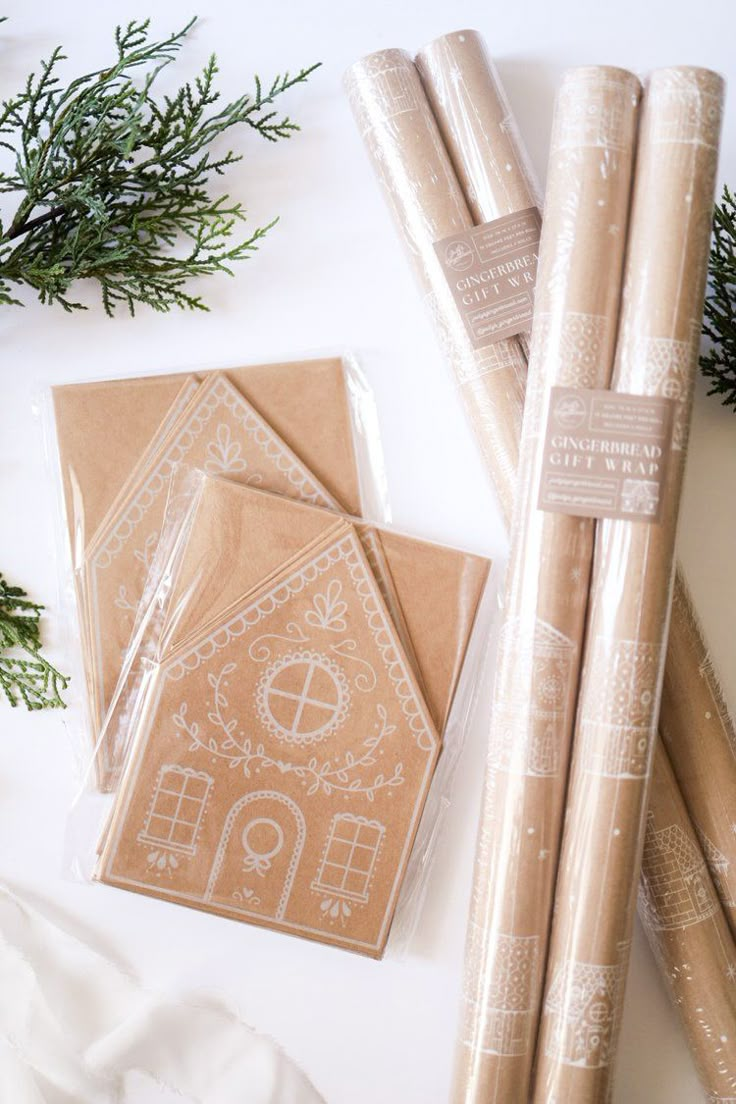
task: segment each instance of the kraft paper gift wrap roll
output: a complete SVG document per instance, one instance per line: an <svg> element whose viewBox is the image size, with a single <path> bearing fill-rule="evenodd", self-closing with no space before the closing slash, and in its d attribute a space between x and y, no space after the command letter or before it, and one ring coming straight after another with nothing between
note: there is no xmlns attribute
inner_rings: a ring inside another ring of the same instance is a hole
<svg viewBox="0 0 736 1104"><path fill-rule="evenodd" d="M693 845L703 850L720 899L733 928L736 899L736 834L732 832L733 810L729 810L728 795L736 791L736 734L680 571L676 575L659 729L675 758L679 777L701 840ZM476 223L496 218L536 201L532 174L528 171L523 147L493 65L477 32L463 31L441 37L420 52L416 62L467 202ZM679 936L684 956L690 932L683 929ZM504 472L490 471L494 481L505 480ZM714 937L712 932L698 933L698 939Z"/></svg>
<svg viewBox="0 0 736 1104"><path fill-rule="evenodd" d="M353 65L345 76L346 89L359 128L374 169L411 260L465 408L492 471L504 473L496 485L506 519L511 515L514 482L518 464L518 427L522 415L526 360L517 339L502 340L477 351L473 348L434 249L435 243L474 224L417 71L406 52L393 49L372 54Z"/></svg>
<svg viewBox="0 0 736 1104"><path fill-rule="evenodd" d="M736 1091L736 948L664 746L658 741L653 756L651 791L645 833L639 900L639 914L681 1020L702 1083L710 1102L733 1101Z"/></svg>
<svg viewBox="0 0 736 1104"><path fill-rule="evenodd" d="M674 559L674 547L703 306L717 160L723 85L719 76L703 69L657 70L650 79L643 106L612 389L623 393L674 398L674 423L658 521L604 519L598 523L563 842L555 894L555 909L546 974L546 992L539 1039L533 1101L578 1104L608 1101L624 990L645 823L652 748L655 740L666 645Z"/></svg>
<svg viewBox="0 0 736 1104"><path fill-rule="evenodd" d="M675 584L660 714L660 732L699 838L715 886L733 935L736 939L736 762L736 732L682 574L678 571Z"/></svg>
<svg viewBox="0 0 736 1104"><path fill-rule="evenodd" d="M661 707L660 728L732 930L736 936L736 834L733 829L736 814L727 796L736 792L736 735L681 570L676 575ZM417 66L469 208L477 223L491 220L539 203L519 134L503 89L480 36L475 31L464 30L441 37L418 53ZM492 472L495 481L504 476Z"/></svg>
<svg viewBox="0 0 736 1104"><path fill-rule="evenodd" d="M526 1104L538 1021L559 842L593 544L594 521L539 511L536 504L547 400L550 386L607 387L612 370L636 131L639 85L634 75L619 69L592 67L569 71L564 77L555 110L536 297L536 310L510 555L467 944L463 1033L458 1051L453 1099L458 1103Z"/></svg>
<svg viewBox="0 0 736 1104"><path fill-rule="evenodd" d="M477 225L542 204L507 98L481 36L474 30L464 30L437 38L418 53L416 63L431 106L473 219ZM520 334L519 339L528 357L528 334Z"/></svg>

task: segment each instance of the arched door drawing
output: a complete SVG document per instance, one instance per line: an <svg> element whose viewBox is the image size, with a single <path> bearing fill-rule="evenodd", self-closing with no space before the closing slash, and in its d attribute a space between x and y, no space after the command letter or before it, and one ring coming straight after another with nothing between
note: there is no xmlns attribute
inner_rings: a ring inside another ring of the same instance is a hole
<svg viewBox="0 0 736 1104"><path fill-rule="evenodd" d="M205 896L206 901L216 901L234 908L240 903L242 910L281 920L285 912L306 835L304 816L292 799L277 791L265 790L252 793L239 799L228 813L212 867Z"/></svg>

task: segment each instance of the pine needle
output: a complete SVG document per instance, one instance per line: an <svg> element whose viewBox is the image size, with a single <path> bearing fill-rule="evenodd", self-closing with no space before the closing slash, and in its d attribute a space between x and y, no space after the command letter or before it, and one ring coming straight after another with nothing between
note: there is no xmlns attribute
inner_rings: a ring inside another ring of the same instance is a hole
<svg viewBox="0 0 736 1104"><path fill-rule="evenodd" d="M254 92L223 104L215 87L218 65L213 54L199 76L170 95L153 98L158 75L174 60L196 19L159 42L150 38L150 21L133 21L115 31L115 55L107 66L62 84L59 73L66 58L59 47L28 78L23 90L0 105L0 145L9 152L7 170L0 173L0 193L18 193L22 199L6 226L0 221L0 304L19 304L15 288L25 285L35 290L42 303L59 303L67 312L85 308L70 295L76 280L96 280L108 316L121 304L133 314L138 303L157 310L208 309L200 296L187 289L191 279L219 272L232 273L232 265L251 256L276 219L241 238L237 232L246 219L245 207L225 194L213 199L207 185L243 157L231 150L214 155L212 142L242 123L271 143L291 136L299 127L274 109L276 99L308 78L317 66L278 76L265 87L257 77Z"/></svg>
<svg viewBox="0 0 736 1104"><path fill-rule="evenodd" d="M43 607L29 600L22 588L9 586L4 577L0 573L0 688L11 705L15 706L22 700L29 710L66 707L60 695L67 688L69 681L41 655L40 618Z"/></svg>
<svg viewBox="0 0 736 1104"><path fill-rule="evenodd" d="M704 333L712 343L709 351L700 358L701 369L711 384L708 394L721 395L722 404L736 409L736 202L731 191L725 185L721 204L715 206L713 237L710 256L708 290L705 306Z"/></svg>

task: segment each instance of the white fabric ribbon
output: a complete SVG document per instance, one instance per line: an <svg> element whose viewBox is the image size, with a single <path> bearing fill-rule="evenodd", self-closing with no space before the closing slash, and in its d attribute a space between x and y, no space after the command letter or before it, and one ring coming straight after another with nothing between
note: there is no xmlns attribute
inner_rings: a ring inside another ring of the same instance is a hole
<svg viewBox="0 0 736 1104"><path fill-rule="evenodd" d="M0 1101L16 1104L116 1104L129 1098L131 1074L141 1075L154 1091L145 1099L186 1101L192 1104L325 1104L298 1067L270 1040L256 1033L216 1000L198 996L180 1001L145 991L138 982L97 951L51 922L7 888L0 884Z"/></svg>

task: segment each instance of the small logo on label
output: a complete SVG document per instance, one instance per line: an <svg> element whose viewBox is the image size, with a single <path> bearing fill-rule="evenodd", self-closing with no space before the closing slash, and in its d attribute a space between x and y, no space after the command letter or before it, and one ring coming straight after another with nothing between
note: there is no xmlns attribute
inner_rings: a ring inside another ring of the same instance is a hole
<svg viewBox="0 0 736 1104"><path fill-rule="evenodd" d="M562 427L568 429L580 426L586 420L586 405L580 397L575 395L562 395L556 400L553 411L553 415L557 423Z"/></svg>
<svg viewBox="0 0 736 1104"><path fill-rule="evenodd" d="M446 262L454 271L461 272L465 271L473 265L474 259L474 253L470 246L464 241L454 241L447 246L445 253L445 258Z"/></svg>

